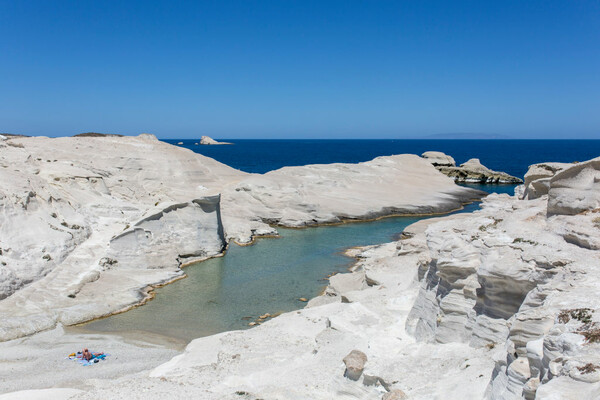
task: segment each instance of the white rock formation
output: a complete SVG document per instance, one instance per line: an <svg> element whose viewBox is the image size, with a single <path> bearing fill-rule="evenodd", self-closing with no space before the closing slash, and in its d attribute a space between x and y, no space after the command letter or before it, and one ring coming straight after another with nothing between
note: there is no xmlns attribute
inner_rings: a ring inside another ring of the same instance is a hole
<svg viewBox="0 0 600 400"><path fill-rule="evenodd" d="M223 218L228 236L241 243L248 243L256 232L268 234L274 231L267 223L285 226L297 227L359 219L370 219L393 214L425 214L445 212L459 208L462 203L480 195L476 192L455 185L452 180L438 173L429 163L415 155L397 155L386 157L379 157L371 161L357 164L343 164L311 165L299 167L287 167L261 175L253 175L242 181L225 189L222 195Z"/></svg>
<svg viewBox="0 0 600 400"><path fill-rule="evenodd" d="M597 190L595 186L599 165L594 159L588 162L566 167L550 180L550 193L529 201L521 201L501 196L490 196L485 200L483 210L468 218L443 221L429 226L425 233L428 251L422 258L420 273L422 280L421 290L407 321L409 331L421 340L442 343L464 342L473 347L502 347L506 354L497 359L492 381L486 392L486 398L495 399L532 398L596 398L600 392L600 373L596 376L596 368L600 371L600 345L595 343L595 335L600 332L600 317L596 315L600 282L600 256L597 251L598 219L595 215ZM552 183L556 178L557 195L553 198Z"/></svg>
<svg viewBox="0 0 600 400"><path fill-rule="evenodd" d="M600 210L600 157L589 161L575 164L570 167L558 172L550 179L548 195L548 215L575 215L585 211L594 210Z"/></svg>
<svg viewBox="0 0 600 400"><path fill-rule="evenodd" d="M183 396L197 396L204 399L232 399L242 395L248 398L309 399L356 398L366 399L399 398L421 399L448 398L481 399L492 376L495 353L499 358L503 349L473 348L465 343L435 344L417 341L407 333L405 325L406 318L419 292L416 282L419 261L427 245L422 233L403 241L400 252L396 243L351 250L352 254L360 259L354 271L367 283L358 287L338 287L339 292L328 292L322 297L332 299L326 304L284 314L250 330L228 332L191 341L185 352L147 374L111 382L110 387L102 381L92 382L96 388L78 398L138 398L140 391L151 398L175 398ZM345 377L347 365L355 360L343 359L351 352L359 355L356 367L363 370L356 381Z"/></svg>
<svg viewBox="0 0 600 400"><path fill-rule="evenodd" d="M225 244L216 194L227 184L243 178L247 175L203 156L159 141L151 135L142 135L136 138L109 137L61 138L12 138L0 155L0 291L1 339L9 339L52 327L58 322L69 324L108 314L141 301L145 295L141 289L149 285L168 281L182 275L179 265L195 257L211 256L220 253Z"/></svg>
<svg viewBox="0 0 600 400"><path fill-rule="evenodd" d="M228 332L193 341L182 354L147 374L114 382L110 387L98 380L93 390L77 398L134 398L143 389L162 399L196 395L206 399L249 398L310 399L353 398L371 399L392 398L406 394L409 399L451 398L470 399L597 399L600 393L600 254L586 242L570 238L596 229L592 236L599 237L597 210L589 209L574 215L570 212L548 216L548 194L532 200L521 200L504 195L492 195L485 199L481 211L421 221L407 228L402 241L349 251L358 261L350 278L336 278L321 298L313 299L305 309L283 315L248 331ZM579 196L594 196L595 179L582 179L596 174L596 162L566 167L560 181L560 195L580 198L575 207L595 207L594 201L583 201ZM352 350L359 350L369 359L357 381L344 378L345 365L341 360Z"/></svg>
<svg viewBox="0 0 600 400"><path fill-rule="evenodd" d="M600 255L597 250L599 214L595 206L597 162L570 165L556 175L556 199L575 199L570 209L557 200L559 213L548 213L551 193L528 201L494 194L485 199L481 211L421 221L407 228L401 241L349 251L358 260L351 274L335 276L325 293L302 310L284 314L250 330L228 332L192 341L181 355L147 373L110 381L92 380L84 393L77 394L78 399L113 398L117 399L193 397L207 399L261 398L298 399L360 398L364 399L401 398L404 394L411 399L451 398L470 399L556 399L560 398L597 399L600 395ZM357 381L345 378L344 357L353 350L361 351L369 359Z"/></svg>
<svg viewBox="0 0 600 400"><path fill-rule="evenodd" d="M202 145L229 145L233 143L225 142L220 142L215 140L208 136L202 136L199 144Z"/></svg>
<svg viewBox="0 0 600 400"><path fill-rule="evenodd" d="M290 226L301 226L347 219L370 218L397 213L442 212L459 207L463 201L480 195L474 191L459 187L419 157L406 155L380 158L357 165L341 164L287 168L260 176L241 172L186 149L160 142L153 135L143 134L136 138L112 136L78 137L57 139L12 137L0 153L0 314L0 340L7 340L54 327L57 323L72 324L109 314L136 304L148 297L148 286L167 282L183 275L181 265L220 254L229 239L249 243L255 235L277 234L268 223Z"/></svg>
<svg viewBox="0 0 600 400"><path fill-rule="evenodd" d="M21 400L25 399L30 400L66 400L72 398L76 398L80 394L86 393L80 389L64 388L58 388L54 389L26 390L0 395L0 400Z"/></svg>
<svg viewBox="0 0 600 400"><path fill-rule="evenodd" d="M456 182L463 183L510 184L520 183L524 182L520 178L514 177L505 173L491 170L481 164L479 160L475 158L471 159L457 167L453 158L441 152L425 152L421 156L426 159L441 172L446 175L453 178Z"/></svg>
<svg viewBox="0 0 600 400"><path fill-rule="evenodd" d="M426 159L433 165L437 167L440 166L448 167L452 167L456 166L455 160L450 156L442 152L434 151L427 151L422 154L421 157Z"/></svg>
<svg viewBox="0 0 600 400"><path fill-rule="evenodd" d="M539 197L548 193L550 178L554 176L559 171L567 167L571 166L571 164L559 163L542 163L531 165L524 177L523 192L518 196L521 198L534 199Z"/></svg>

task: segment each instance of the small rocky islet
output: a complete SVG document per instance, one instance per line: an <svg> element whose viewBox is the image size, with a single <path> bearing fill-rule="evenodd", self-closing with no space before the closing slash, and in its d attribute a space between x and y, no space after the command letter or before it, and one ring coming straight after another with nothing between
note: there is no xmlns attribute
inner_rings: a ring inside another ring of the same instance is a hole
<svg viewBox="0 0 600 400"><path fill-rule="evenodd" d="M504 172L494 171L482 165L479 159L475 158L470 159L457 167L454 158L441 152L435 151L426 151L421 156L430 162L435 166L437 170L452 178L458 183L498 184L519 184L524 182L521 179L510 175Z"/></svg>
<svg viewBox="0 0 600 400"><path fill-rule="evenodd" d="M226 142L222 142L215 140L208 136L202 136L199 142L200 145L230 145L234 143Z"/></svg>
<svg viewBox="0 0 600 400"><path fill-rule="evenodd" d="M138 398L143 391L147 398L305 398L424 399L435 398L514 399L597 398L600 391L600 318L597 307L600 294L600 158L580 163L544 163L531 166L515 196L491 195L483 199L480 211L422 220L408 227L399 241L347 251L358 260L350 273L333 275L323 295L308 301L305 308L270 319L270 315L250 330L226 332L192 341L183 352L162 365L145 364L147 371L108 381L96 379L70 389L47 389L47 398ZM402 213L446 212L482 193L455 185L456 172L445 176L435 168L463 168L466 177L501 183L500 173L490 171L485 179L479 163L471 160L459 167L442 155L381 157L366 163L292 167L260 175L242 173L192 151L160 142L150 135L135 137L25 138L4 136L0 142L0 260L3 266L0 275L3 353L32 351L31 344L59 337L56 326L83 321L137 304L144 299L146 287L182 276L181 267L188 262L220 254L229 240L248 244L255 236L276 234L276 225L297 227ZM44 372L32 388L74 387L44 378ZM30 334L29 347L10 339ZM131 157L142 150L145 158ZM191 242L180 239L191 234Z"/></svg>

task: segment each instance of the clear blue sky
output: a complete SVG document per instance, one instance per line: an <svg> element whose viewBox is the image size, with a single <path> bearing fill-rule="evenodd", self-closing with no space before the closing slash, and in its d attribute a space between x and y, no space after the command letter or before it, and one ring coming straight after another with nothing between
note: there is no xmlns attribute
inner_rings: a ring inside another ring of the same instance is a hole
<svg viewBox="0 0 600 400"><path fill-rule="evenodd" d="M151 132L162 138L196 138L203 134L219 138L403 138L450 132L477 132L525 138L600 138L600 1L590 1L289 1L70 1L0 0L0 132L55 136L91 131L128 134Z"/></svg>

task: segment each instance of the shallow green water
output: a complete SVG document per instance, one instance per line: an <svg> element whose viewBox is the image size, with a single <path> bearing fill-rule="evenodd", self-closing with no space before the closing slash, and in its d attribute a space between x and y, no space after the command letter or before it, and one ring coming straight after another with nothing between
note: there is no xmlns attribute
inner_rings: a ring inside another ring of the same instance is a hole
<svg viewBox="0 0 600 400"><path fill-rule="evenodd" d="M185 341L229 330L249 328L248 323L264 313L284 312L302 308L305 304L299 298L313 298L327 285L326 276L332 273L346 271L353 260L342 255L343 250L353 246L377 244L391 241L407 226L425 217L392 217L370 222L352 223L314 228L296 229L277 228L281 237L260 239L252 246L242 247L232 244L224 256L192 265L184 269L188 277L156 290L156 298L145 305L127 312L89 323L84 326L85 330L99 332L144 332L162 335ZM459 212L469 212L478 208L478 202L467 206ZM512 186L495 186L495 190L512 191Z"/></svg>

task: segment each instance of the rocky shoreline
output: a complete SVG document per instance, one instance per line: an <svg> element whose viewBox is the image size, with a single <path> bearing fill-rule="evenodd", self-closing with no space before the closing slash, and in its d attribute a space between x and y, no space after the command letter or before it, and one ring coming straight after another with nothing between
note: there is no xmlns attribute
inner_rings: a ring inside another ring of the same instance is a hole
<svg viewBox="0 0 600 400"><path fill-rule="evenodd" d="M597 311L600 278L597 213L600 205L596 183L599 174L598 159L569 166L550 178L548 193L531 200L495 194L485 199L479 212L423 220L408 227L400 241L348 251L358 260L351 273L334 275L324 295L311 300L305 309L282 315L246 332L228 332L192 341L184 353L141 377L120 379L110 390L98 386L80 398L138 398L133 387L171 399L170 392L210 399L235 398L320 399L343 398L382 399L420 399L443 398L480 399L595 399L600 391L600 318Z"/></svg>
<svg viewBox="0 0 600 400"><path fill-rule="evenodd" d="M230 240L247 245L254 237L277 234L274 225L297 227L372 218L399 213L413 214L450 211L483 194L474 190L457 186L419 157L408 155L381 157L366 163L319 165L285 168L262 175L244 173L188 150L161 142L151 135L145 134L136 137L102 136L64 138L22 137L5 137L0 143L0 250L0 314L4 318L0 328L0 340L9 340L53 328L58 324L71 325L114 313L144 301L149 286L164 284L183 275L181 265L221 254Z"/></svg>
<svg viewBox="0 0 600 400"><path fill-rule="evenodd" d="M110 399L182 398L225 399L329 399L333 398L390 399L410 398L513 399L598 398L600 391L600 317L597 311L600 282L600 213L600 160L596 159L576 164L538 164L531 167L515 197L494 194L483 200L481 211L423 220L407 228L399 242L348 250L358 260L351 273L334 275L323 295L309 301L306 308L281 315L247 331L226 332L192 341L182 353L152 370L115 379L115 372L77 386L77 392L56 389L37 394L47 398ZM13 138L3 141L1 177L5 183L1 198L4 211L1 261L15 262L18 242L5 243L5 232L27 222L46 235L45 247L18 253L19 258L49 253L53 269L16 289L0 302L5 339L49 328L85 316L101 302L106 310L139 301L140 286L179 274L182 261L219 254L229 239L247 243L255 236L275 233L270 224L303 226L403 212L445 211L478 194L458 187L424 159L414 156L381 157L366 163L286 168L263 175L246 174L146 136L139 138L91 138L67 139ZM153 255L151 249L177 237L161 237L184 219L202 231L192 248L165 248ZM62 161L58 150L55 161L39 157L52 140L68 152L81 146L81 160ZM140 158L133 163L127 153L139 148L168 154L154 167ZM19 349L22 343L56 341L56 330L1 344L5 349ZM102 165L87 160L104 145L116 156ZM57 218L60 235L40 230ZM151 269L142 268L135 260L142 254ZM65 257L56 252L61 245L72 250ZM92 266L67 280L86 262ZM135 177L138 187L124 180L124 175ZM13 393L0 398L19 398L24 393ZM15 378L0 368L0 377ZM127 217L115 215L114 211L127 211ZM158 359L144 364L151 369ZM62 380L61 387L74 387ZM120 290L114 283L125 281Z"/></svg>

